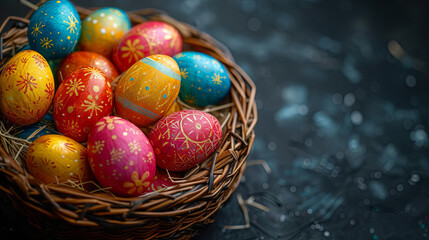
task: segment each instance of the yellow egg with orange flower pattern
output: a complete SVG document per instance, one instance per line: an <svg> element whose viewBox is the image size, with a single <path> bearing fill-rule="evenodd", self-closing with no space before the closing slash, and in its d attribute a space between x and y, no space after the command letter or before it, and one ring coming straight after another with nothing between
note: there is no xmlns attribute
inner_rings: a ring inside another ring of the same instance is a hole
<svg viewBox="0 0 429 240"><path fill-rule="evenodd" d="M40 137L33 141L28 148L26 158L26 163L30 173L45 184L60 184L73 182L78 185L94 180L87 158L87 151L85 147L71 138L60 135L49 134Z"/></svg>
<svg viewBox="0 0 429 240"><path fill-rule="evenodd" d="M29 125L38 122L45 116L51 105L54 95L54 80L51 69L43 56L36 52L31 50L27 50L19 53L10 59L4 67L0 77L0 109L11 122L20 125Z"/></svg>

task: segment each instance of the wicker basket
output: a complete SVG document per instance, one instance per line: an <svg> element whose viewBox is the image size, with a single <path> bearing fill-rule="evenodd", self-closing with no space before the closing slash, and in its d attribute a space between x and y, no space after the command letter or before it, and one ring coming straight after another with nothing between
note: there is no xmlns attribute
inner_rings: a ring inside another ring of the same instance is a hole
<svg viewBox="0 0 429 240"><path fill-rule="evenodd" d="M9 150L9 137L3 133L0 137L0 199L5 199L2 204L13 204L17 210L13 210L28 221L28 226L34 226L42 230L34 232L35 236L50 237L66 239L73 238L141 239L164 238L189 238L195 235L203 226L212 222L215 214L235 190L246 166L246 161L254 141L254 127L257 121L257 111L255 100L256 87L244 71L237 65L228 49L210 36L197 30L193 27L178 21L154 9L146 9L127 13L133 25L150 20L164 21L176 27L183 37L184 47L211 55L221 61L228 68L232 84L231 92L227 103L220 107L209 108L204 110L220 117L224 122L222 144L212 157L189 172L185 178L172 187L140 197L128 198L115 197L105 193L90 193L66 186L52 185L45 185L30 175ZM9 17L0 29L3 33L0 66L3 66L15 51L27 43L27 27L32 11L25 18ZM82 19L94 11L80 7L76 7ZM10 30L3 31L8 21L16 22ZM3 117L0 121L4 125L10 124Z"/></svg>

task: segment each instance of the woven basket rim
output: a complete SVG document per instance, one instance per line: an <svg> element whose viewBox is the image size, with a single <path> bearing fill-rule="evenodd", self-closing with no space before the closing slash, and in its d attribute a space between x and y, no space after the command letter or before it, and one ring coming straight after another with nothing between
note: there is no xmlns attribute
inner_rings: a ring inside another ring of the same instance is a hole
<svg viewBox="0 0 429 240"><path fill-rule="evenodd" d="M185 23L176 20L156 9L143 9L127 13L133 25L151 20L163 21L172 25L179 31L185 44L195 50L211 55L224 64L228 71L232 83L229 104L224 110L230 116L226 118L222 143L213 156L202 165L195 169L188 178L174 186L161 191L147 194L142 197L116 197L103 193L89 193L64 186L43 184L28 173L6 150L4 136L0 136L0 194L6 195L17 206L23 209L23 214L32 219L33 223L43 219L50 226L56 226L55 221L62 220L68 223L69 228L61 230L65 233L75 234L75 229L92 228L96 234L106 228L129 229L137 229L132 236L151 238L188 236L195 233L203 225L212 222L213 216L235 190L244 171L247 159L255 138L254 128L258 119L255 99L256 87L251 78L236 64L232 55L228 48L210 36ZM34 10L31 10L25 18L15 17L8 17L0 28L2 33L9 21L17 22L12 28L1 36L1 55L0 69L2 69L9 57L15 53L16 49L25 44L28 20ZM82 19L99 8L86 8L75 6ZM214 108L216 113L222 111Z"/></svg>

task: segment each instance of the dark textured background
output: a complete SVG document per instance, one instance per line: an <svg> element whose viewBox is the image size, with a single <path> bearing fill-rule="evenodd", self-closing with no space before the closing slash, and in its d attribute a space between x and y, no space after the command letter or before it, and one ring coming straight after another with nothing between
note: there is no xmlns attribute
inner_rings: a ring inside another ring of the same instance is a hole
<svg viewBox="0 0 429 240"><path fill-rule="evenodd" d="M150 7L162 9L177 19L191 24L208 33L229 47L237 61L254 80L258 87L257 98L260 119L256 127L257 137L252 154L248 160L265 160L273 171L269 174L259 165L248 166L241 185L216 217L216 222L200 233L202 239L428 239L429 219L429 158L428 151L429 103L427 65L429 61L429 5L424 1L405 0L377 1L280 0L264 1L248 0L212 1L164 1L106 1L74 0L74 4L88 7L115 6L127 11ZM255 201L269 208L269 213L248 205L251 227L241 230L225 230L224 225L240 225L245 223L237 201L237 192L247 199L254 195ZM17 1L2 1L0 9L1 21L10 15L24 16L28 10ZM6 221L1 232L17 234L12 221Z"/></svg>

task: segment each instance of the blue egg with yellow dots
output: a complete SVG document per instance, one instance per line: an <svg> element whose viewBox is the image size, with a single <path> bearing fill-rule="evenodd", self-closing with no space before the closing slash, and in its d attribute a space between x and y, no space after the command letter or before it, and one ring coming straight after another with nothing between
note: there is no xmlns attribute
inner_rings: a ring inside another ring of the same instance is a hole
<svg viewBox="0 0 429 240"><path fill-rule="evenodd" d="M81 31L81 22L76 8L67 0L50 0L41 5L31 16L27 33L29 43L32 49L40 53L47 60L59 59L64 57L74 51L78 43Z"/></svg>
<svg viewBox="0 0 429 240"><path fill-rule="evenodd" d="M17 137L32 142L38 138L39 137L49 134L60 134L56 128L52 114L48 113L38 122L30 125L29 126L21 127L15 135ZM30 139L30 136L42 127L44 127L32 137Z"/></svg>
<svg viewBox="0 0 429 240"><path fill-rule="evenodd" d="M206 54L198 52L183 52L174 56L173 58L177 63L180 69L181 77L181 85L179 95L180 99L191 106L204 107L210 105L216 105L228 95L231 87L231 82L226 69L217 59Z"/></svg>

